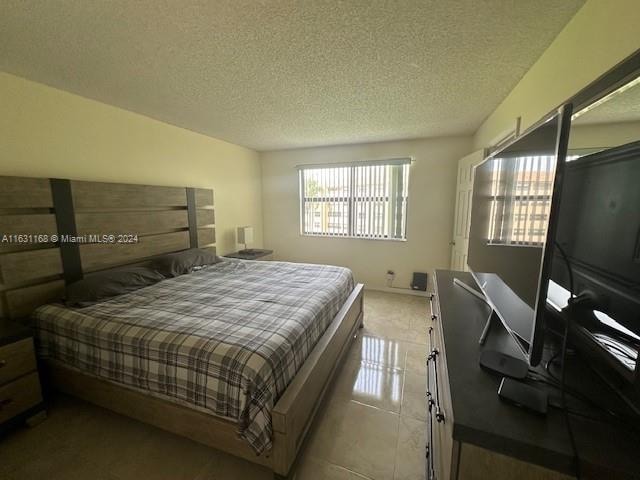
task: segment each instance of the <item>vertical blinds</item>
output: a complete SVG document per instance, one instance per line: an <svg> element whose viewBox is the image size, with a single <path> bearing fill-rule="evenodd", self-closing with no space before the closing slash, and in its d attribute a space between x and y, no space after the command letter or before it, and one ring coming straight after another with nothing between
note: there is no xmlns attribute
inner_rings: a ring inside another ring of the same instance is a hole
<svg viewBox="0 0 640 480"><path fill-rule="evenodd" d="M410 158L371 162L348 164L299 167L300 193L301 234L314 235L379 239L406 239L406 222Z"/></svg>
<svg viewBox="0 0 640 480"><path fill-rule="evenodd" d="M499 158L493 160L493 170L491 180L491 208L488 237L491 243L500 244L523 245L542 245L545 240L551 200L555 170L556 156L525 156L519 157L513 161L509 161Z"/></svg>

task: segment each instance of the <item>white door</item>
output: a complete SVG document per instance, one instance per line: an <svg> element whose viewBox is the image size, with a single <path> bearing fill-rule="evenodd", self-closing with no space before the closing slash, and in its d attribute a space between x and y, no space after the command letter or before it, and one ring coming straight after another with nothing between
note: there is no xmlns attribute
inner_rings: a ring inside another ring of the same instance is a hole
<svg viewBox="0 0 640 480"><path fill-rule="evenodd" d="M453 238L451 242L452 249L451 256L451 269L459 271L468 271L467 257L469 233L471 213L471 203L473 184L473 167L484 160L485 150L479 150L464 157L459 161L457 182L456 199Z"/></svg>

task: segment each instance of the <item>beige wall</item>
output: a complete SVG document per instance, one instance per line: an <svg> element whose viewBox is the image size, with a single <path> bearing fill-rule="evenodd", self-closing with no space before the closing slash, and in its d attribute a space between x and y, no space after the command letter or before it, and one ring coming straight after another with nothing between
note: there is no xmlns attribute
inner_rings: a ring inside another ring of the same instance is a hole
<svg viewBox="0 0 640 480"><path fill-rule="evenodd" d="M640 122L622 122L620 123L598 124L573 124L571 128L569 140L569 149L585 149L592 148L613 147L640 140Z"/></svg>
<svg viewBox="0 0 640 480"><path fill-rule="evenodd" d="M370 288L386 288L386 270L393 269L396 273L395 286L408 287L414 270L432 273L434 268L445 268L449 266L457 167L457 161L471 150L471 137L442 138L277 151L261 153L263 178L263 205L266 247L275 249L276 259L341 265L351 268L359 282L363 282ZM299 232L299 218L298 179L296 165L380 159L411 156L415 159L410 171L407 242L394 241L330 238L301 236Z"/></svg>
<svg viewBox="0 0 640 480"><path fill-rule="evenodd" d="M484 148L515 124L515 119L521 115L523 129L534 123L545 114L572 96L640 47L640 2L636 0L589 0L571 20L554 41L496 110L488 117L475 134L473 148Z"/></svg>
<svg viewBox="0 0 640 480"><path fill-rule="evenodd" d="M235 227L239 225L254 225L257 246L262 246L261 172L258 154L251 150L173 126L136 114L0 72L0 175L71 178L85 180L214 188L215 198L218 253L228 253L235 250Z"/></svg>

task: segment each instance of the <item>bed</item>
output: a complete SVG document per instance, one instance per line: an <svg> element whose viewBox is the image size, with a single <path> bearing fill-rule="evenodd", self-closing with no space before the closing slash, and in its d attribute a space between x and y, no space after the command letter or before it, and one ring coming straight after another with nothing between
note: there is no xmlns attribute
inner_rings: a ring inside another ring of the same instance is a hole
<svg viewBox="0 0 640 480"><path fill-rule="evenodd" d="M0 317L16 319L32 316L37 327L37 341L46 380L54 388L270 468L278 478L289 473L321 402L363 321L363 286L355 283L347 268L277 262L226 261L81 310L68 308L60 304L65 284L101 270L123 265L143 265L156 256L195 247L215 250L215 221L212 190L199 188L153 186L0 176L0 199L5 207L0 214L0 229L9 234L49 235L49 243L41 240L15 245L0 245ZM70 243L51 241L51 235L125 234L134 232L141 238L133 244L94 241Z"/></svg>
<svg viewBox="0 0 640 480"><path fill-rule="evenodd" d="M297 373L355 286L351 272L342 267L275 262L227 260L193 273L182 275L86 308L69 308L60 303L40 306L34 313L38 354L40 358L56 361L84 373L236 422L238 435L259 455L272 449L272 412L275 404Z"/></svg>

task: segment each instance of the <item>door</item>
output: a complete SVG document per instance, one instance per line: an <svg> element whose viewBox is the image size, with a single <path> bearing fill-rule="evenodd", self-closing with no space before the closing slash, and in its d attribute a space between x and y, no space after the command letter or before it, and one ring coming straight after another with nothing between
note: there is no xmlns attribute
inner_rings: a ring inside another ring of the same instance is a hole
<svg viewBox="0 0 640 480"><path fill-rule="evenodd" d="M473 184L473 167L481 162L485 156L485 150L478 150L464 157L459 161L456 194L456 200L453 237L451 244L452 249L451 254L451 270L468 271L467 260L468 243L471 213L471 203Z"/></svg>

